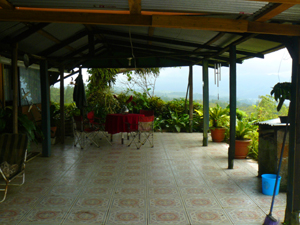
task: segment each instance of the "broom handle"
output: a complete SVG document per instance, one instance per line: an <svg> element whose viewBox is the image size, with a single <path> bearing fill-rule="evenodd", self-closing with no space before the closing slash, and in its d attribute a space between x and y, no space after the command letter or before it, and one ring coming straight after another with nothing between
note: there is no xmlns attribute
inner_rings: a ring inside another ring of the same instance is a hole
<svg viewBox="0 0 300 225"><path fill-rule="evenodd" d="M272 202L271 204L270 211L269 215L272 215L273 207L275 199L276 190L278 185L277 182L278 184L279 175L282 162L283 155L285 144L288 128L289 119L290 109L290 103L289 106L289 110L287 119L285 129L283 140L281 151L280 157L276 179L274 190L272 198Z"/></svg>

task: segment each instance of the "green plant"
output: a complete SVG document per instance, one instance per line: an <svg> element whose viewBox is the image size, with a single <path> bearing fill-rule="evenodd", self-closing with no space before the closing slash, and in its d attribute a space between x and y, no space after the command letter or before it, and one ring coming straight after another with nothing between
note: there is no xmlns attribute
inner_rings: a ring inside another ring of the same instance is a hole
<svg viewBox="0 0 300 225"><path fill-rule="evenodd" d="M194 131L199 132L203 131L203 112L204 111L195 109L196 114L195 112L193 118L193 127Z"/></svg>
<svg viewBox="0 0 300 225"><path fill-rule="evenodd" d="M256 131L252 132L250 135L251 142L249 148L249 153L248 155L252 158L256 160L258 160L258 151L259 137L259 133Z"/></svg>
<svg viewBox="0 0 300 225"><path fill-rule="evenodd" d="M169 131L173 132L175 131L180 132L183 127L184 129L187 125L186 126L186 122L188 119L189 115L187 114L181 114L181 116L178 116L177 112L169 111L170 115L169 120L168 118L165 122L166 125L165 125L168 130Z"/></svg>
<svg viewBox="0 0 300 225"><path fill-rule="evenodd" d="M156 117L158 118L155 118L153 127L154 131L159 131L161 132L165 124L165 120L160 117Z"/></svg>
<svg viewBox="0 0 300 225"><path fill-rule="evenodd" d="M251 137L252 133L256 130L257 130L257 126L252 124L255 121L251 121L251 122L245 119L243 120L237 120L236 129L236 131L235 136L236 140L249 140Z"/></svg>
<svg viewBox="0 0 300 225"><path fill-rule="evenodd" d="M29 119L26 114L19 113L18 116L18 132L27 134L29 141L33 141L37 142L36 134L37 134L42 137L43 137L42 133L39 128L36 127L33 121L29 120ZM11 107L8 107L4 108L0 108L0 123L1 121L0 129L0 133L13 133L12 126L13 128L12 119L12 109Z"/></svg>
<svg viewBox="0 0 300 225"><path fill-rule="evenodd" d="M277 111L281 111L280 110L285 100L290 100L291 98L291 83L289 82L284 82L280 83L279 81L273 88L270 94L271 94L271 97L274 93L274 98L277 102L279 100L278 106L277 107Z"/></svg>
<svg viewBox="0 0 300 225"><path fill-rule="evenodd" d="M51 104L50 109L50 121L51 127L56 127L56 122L59 117L60 111L56 106L55 104Z"/></svg>
<svg viewBox="0 0 300 225"><path fill-rule="evenodd" d="M227 126L229 122L229 118L228 114L229 112L227 108L222 108L217 104L216 106L209 109L209 111L211 126L213 128L221 128Z"/></svg>

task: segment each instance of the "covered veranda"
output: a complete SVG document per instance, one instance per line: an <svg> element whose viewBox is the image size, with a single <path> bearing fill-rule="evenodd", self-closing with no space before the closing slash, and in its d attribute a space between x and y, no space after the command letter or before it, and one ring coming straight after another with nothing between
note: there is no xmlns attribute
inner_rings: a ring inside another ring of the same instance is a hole
<svg viewBox="0 0 300 225"><path fill-rule="evenodd" d="M201 133L156 133L154 139L154 148L150 148L148 143L139 150L134 147L127 147L121 144L117 136L111 147L104 139L100 144L100 149L93 145L81 150L78 146L74 147L73 138L67 137L64 144L53 145L51 157L37 157L27 163L26 168L26 183L21 187L10 187L8 196L5 202L0 205L0 224L7 224L132 224L147 225L162 224L222 224L231 225L254 224L261 225L268 211L272 197L261 194L261 179L257 177L257 162L250 159L236 161L234 170L227 170L228 143L212 143L210 137L208 147L201 146ZM276 198L273 215L282 219L284 218L286 202L286 193L280 193Z"/></svg>
<svg viewBox="0 0 300 225"><path fill-rule="evenodd" d="M17 114L21 96L19 87L18 71L24 62L26 66L38 68L40 72L42 115L42 125L45 138L42 149L43 156L49 157L49 162L55 152L50 145L49 99L49 85L57 81L57 77L79 66L90 68L130 68L184 66L190 66L190 93L193 93L192 70L192 65L201 65L203 69L203 79L204 129L203 137L198 133L199 148L209 149L208 140L208 105L209 101L208 78L208 67L214 67L217 63L230 68L230 147L227 153L227 169L235 169L233 157L235 149L234 138L235 134L236 82L237 75L236 64L253 57L261 57L265 54L282 48L287 47L293 59L292 80L291 119L289 154L289 176L286 213L291 224L297 224L300 207L299 194L300 190L298 161L300 160L298 137L299 105L299 39L300 33L299 20L299 0L282 1L278 0L268 1L263 0L251 1L226 1L226 5L221 1L150 1L146 0L110 1L92 1L88 3L79 0L70 2L34 1L0 0L0 21L0 45L1 63L10 65L9 69L1 67L1 79L6 69L11 72L12 104L14 111L14 133L18 133L18 125ZM3 88L0 94L1 100L6 104ZM64 86L64 79L60 79L61 91ZM62 94L61 103L62 109L64 100ZM61 119L63 120L64 114L62 110ZM64 134L64 126L60 127ZM192 94L189 101L192 102Z"/></svg>

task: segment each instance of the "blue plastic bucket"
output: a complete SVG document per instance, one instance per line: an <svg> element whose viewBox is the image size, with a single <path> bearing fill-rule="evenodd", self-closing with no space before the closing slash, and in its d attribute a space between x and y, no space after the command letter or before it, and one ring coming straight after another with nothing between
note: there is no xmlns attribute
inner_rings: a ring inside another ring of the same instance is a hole
<svg viewBox="0 0 300 225"><path fill-rule="evenodd" d="M262 177L262 192L263 194L272 196L274 191L276 179L276 174L263 174ZM279 175L275 195L278 195L279 191L280 183L281 179L281 175L280 177Z"/></svg>

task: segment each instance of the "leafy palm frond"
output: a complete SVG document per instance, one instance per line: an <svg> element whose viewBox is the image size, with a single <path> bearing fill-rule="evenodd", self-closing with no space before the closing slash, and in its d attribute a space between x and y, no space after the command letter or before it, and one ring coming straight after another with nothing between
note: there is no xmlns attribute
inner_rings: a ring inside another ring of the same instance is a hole
<svg viewBox="0 0 300 225"><path fill-rule="evenodd" d="M253 125L254 120L250 122L246 120L237 120L236 128L236 132L235 137L237 140L243 140L250 139L251 135L257 128L257 126Z"/></svg>
<svg viewBox="0 0 300 225"><path fill-rule="evenodd" d="M217 104L217 106L209 109L210 119L212 127L217 128L223 127L227 125L228 125L229 121L229 116L228 114L229 112L227 108L224 109Z"/></svg>

